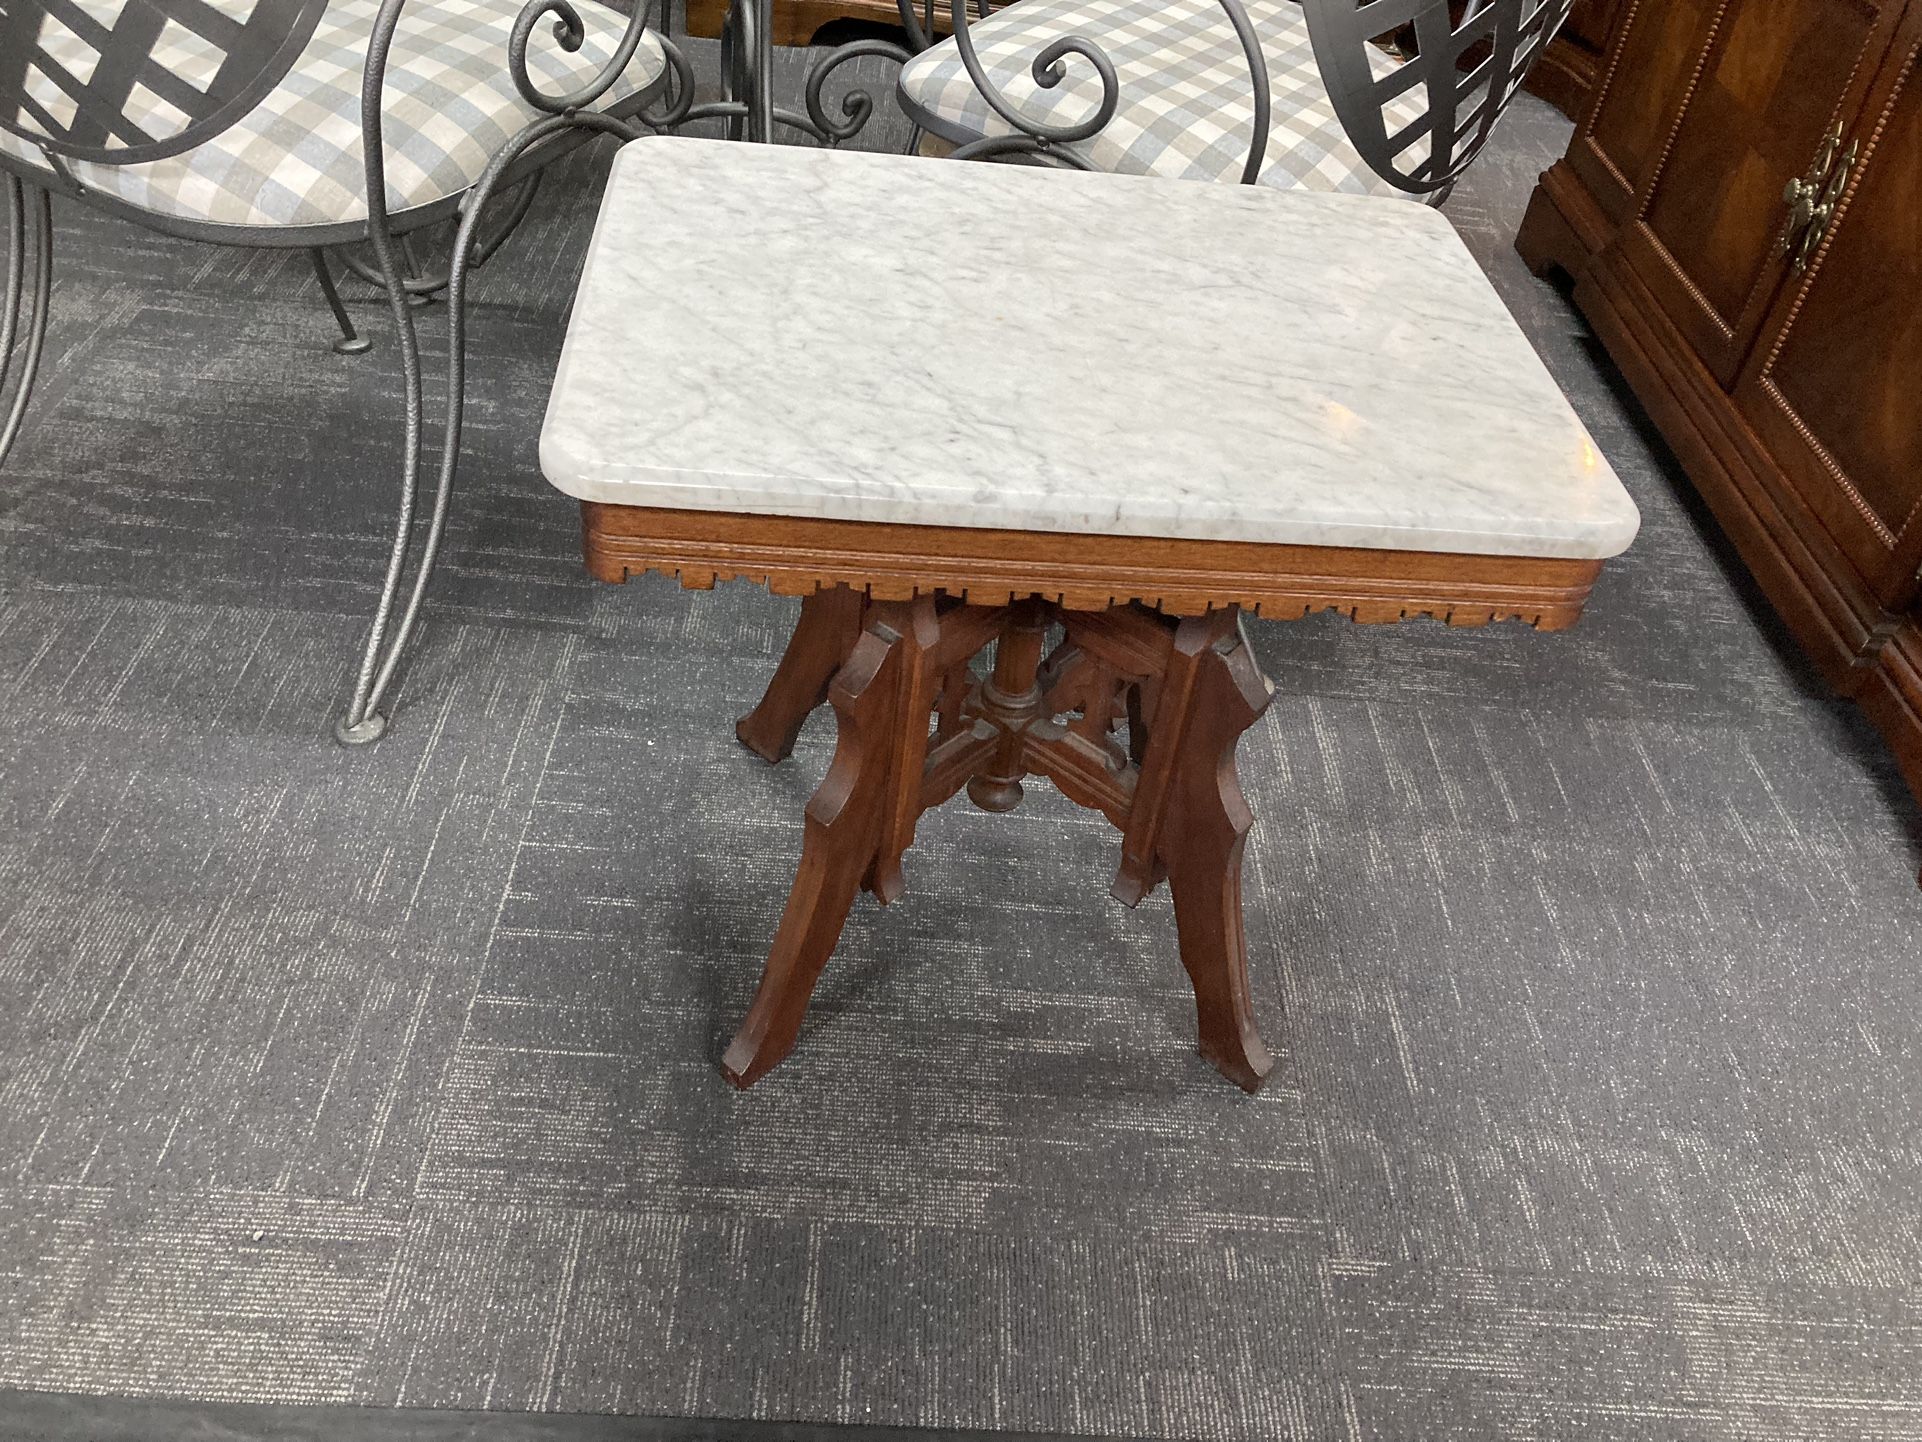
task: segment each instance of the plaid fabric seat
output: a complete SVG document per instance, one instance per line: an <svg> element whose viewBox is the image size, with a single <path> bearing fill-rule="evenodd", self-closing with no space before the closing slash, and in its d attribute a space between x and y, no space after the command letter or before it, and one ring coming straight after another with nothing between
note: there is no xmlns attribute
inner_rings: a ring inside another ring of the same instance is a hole
<svg viewBox="0 0 1922 1442"><path fill-rule="evenodd" d="M1233 183L1242 177L1253 120L1252 81L1232 24L1215 0L1021 0L970 27L977 51L988 76L1023 113L1050 124L1071 124L1095 113L1102 92L1094 67L1072 55L1063 62L1067 77L1051 90L1035 84L1030 68L1042 46L1066 36L1086 37L1107 53L1120 80L1118 109L1106 128L1089 139L1067 148L1098 170ZM1262 41L1272 88L1272 124L1260 182L1275 187L1404 196L1367 166L1349 139L1327 96L1301 9L1287 0L1248 0L1247 11ZM992 111L969 77L952 38L914 58L900 73L903 106L924 129L956 144L1019 133ZM1422 101L1403 95L1386 106L1391 131L1422 116ZM1397 62L1382 53L1378 72L1389 73Z"/></svg>
<svg viewBox="0 0 1922 1442"><path fill-rule="evenodd" d="M333 0L302 55L282 83L236 124L201 146L165 159L126 167L71 161L67 167L80 184L148 211L215 226L298 227L362 220L367 216L360 115L363 66L380 0ZM508 71L508 39L522 0L415 0L403 14L390 54L383 104L390 211L397 213L460 193L477 181L493 152L538 114L516 93ZM529 76L550 93L578 87L609 60L626 18L608 8L585 6L586 40L569 55L540 28L529 47ZM602 107L615 108L650 87L666 69L665 55L651 31ZM189 78L208 62L197 36L164 37L156 59ZM92 53L77 36L43 35L43 44L63 64L84 76ZM33 144L0 130L0 151L42 166L47 161ZM34 97L51 108L72 102L49 86Z"/></svg>

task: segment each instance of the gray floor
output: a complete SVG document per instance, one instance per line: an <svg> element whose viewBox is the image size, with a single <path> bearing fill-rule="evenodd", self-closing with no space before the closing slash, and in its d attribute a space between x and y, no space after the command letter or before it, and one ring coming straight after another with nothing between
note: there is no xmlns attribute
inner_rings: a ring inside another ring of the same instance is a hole
<svg viewBox="0 0 1922 1442"><path fill-rule="evenodd" d="M1646 529L1571 634L1315 622L1252 627L1280 695L1243 752L1259 822L1248 855L1250 941L1260 1010L1282 1061L1271 1089L1248 1100L1199 1063L1166 899L1126 914L1102 896L1116 843L1105 824L1048 795L1006 818L950 807L927 821L902 905L859 904L797 1055L751 1096L730 1092L713 1067L776 921L829 728L813 724L794 765L769 771L732 744L728 718L759 691L794 609L751 588L597 587L580 573L575 511L538 478L534 440L600 162L581 165L480 290L470 450L447 568L389 740L353 753L325 741L385 544L395 446L391 353L335 358L313 282L295 260L164 243L62 206L63 263L48 383L0 495L0 1385L221 1399L700 1414L1212 1438L1922 1438L1922 1151L1917 813L1860 719L1822 694L1553 289L1529 279L1508 247L1534 175L1567 139L1560 117L1527 101L1449 210L1643 507Z"/></svg>

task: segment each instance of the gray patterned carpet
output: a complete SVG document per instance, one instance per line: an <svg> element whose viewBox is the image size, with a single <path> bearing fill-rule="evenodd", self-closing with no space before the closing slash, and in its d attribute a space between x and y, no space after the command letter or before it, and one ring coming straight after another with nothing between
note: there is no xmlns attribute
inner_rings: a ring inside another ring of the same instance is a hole
<svg viewBox="0 0 1922 1442"><path fill-rule="evenodd" d="M1252 627L1280 695L1243 752L1259 820L1249 852L1250 947L1277 1083L1249 1100L1199 1062L1166 898L1128 914L1104 899L1116 841L1104 823L1048 795L1006 818L951 807L926 822L902 905L859 904L795 1058L752 1095L733 1094L714 1069L776 921L830 730L816 718L793 765L769 771L732 743L729 721L765 680L794 608L749 588L597 587L580 572L575 511L538 478L534 440L602 158L571 167L550 206L480 286L470 448L447 566L388 741L349 753L326 740L384 550L397 437L386 324L361 292L377 352L342 360L304 263L162 242L68 207L48 381L0 499L0 1386L180 1397L872 1421L1192 1438L1922 1438L1922 923L1916 812L1871 733L1821 692L1554 290L1527 277L1508 247L1534 175L1566 142L1560 118L1528 101L1449 210L1637 497L1646 527L1573 634L1312 622Z"/></svg>

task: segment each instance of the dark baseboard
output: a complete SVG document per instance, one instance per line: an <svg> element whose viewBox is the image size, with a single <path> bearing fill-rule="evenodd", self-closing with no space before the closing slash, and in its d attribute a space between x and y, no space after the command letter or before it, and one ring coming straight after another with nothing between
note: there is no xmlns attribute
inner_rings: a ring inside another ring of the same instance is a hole
<svg viewBox="0 0 1922 1442"><path fill-rule="evenodd" d="M1075 1442L1061 1435L805 1423L576 1414L196 1402L40 1392L0 1390L0 1442Z"/></svg>

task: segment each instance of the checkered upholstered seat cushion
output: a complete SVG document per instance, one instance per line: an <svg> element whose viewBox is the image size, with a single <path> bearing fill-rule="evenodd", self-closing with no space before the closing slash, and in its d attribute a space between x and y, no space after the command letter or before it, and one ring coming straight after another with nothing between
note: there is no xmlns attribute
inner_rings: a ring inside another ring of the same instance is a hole
<svg viewBox="0 0 1922 1442"><path fill-rule="evenodd" d="M1102 132L1069 148L1099 170L1225 182L1239 181L1245 164L1253 114L1252 86L1245 58L1230 21L1215 0L1020 0L970 28L988 77L1026 114L1056 125L1083 119L1095 112L1102 90L1093 66L1072 55L1063 62L1067 77L1053 90L1036 85L1029 70L1041 47L1064 36L1083 36L1102 48L1114 64L1120 84L1118 110ZM1272 88L1272 122L1261 182L1283 188L1404 195L1370 170L1348 139L1323 85L1301 8L1287 0L1247 0L1247 10L1262 42ZM956 143L1018 133L991 110L971 82L952 38L911 60L900 75L900 92L908 113L928 131ZM1400 96L1388 107L1390 133L1424 113L1421 101ZM1383 53L1378 64L1385 75L1397 63Z"/></svg>
<svg viewBox="0 0 1922 1442"><path fill-rule="evenodd" d="M284 81L238 123L201 146L167 159L124 167L71 161L68 167L81 184L149 211L208 225L296 227L360 220L367 216L359 110L363 65L380 0L333 0L309 44ZM492 153L538 113L518 97L508 72L507 43L521 0L414 0L403 13L390 55L383 101L390 211L411 209L464 191L479 177ZM576 87L594 75L612 54L626 19L610 9L583 6L588 37L578 52L567 54L540 27L529 47L529 76L550 92ZM650 86L665 71L665 56L651 32L602 106L616 105ZM189 76L204 59L192 53L197 38L184 34L168 67ZM32 144L0 131L0 149L25 160L45 163ZM74 36L75 65L90 65L90 53ZM58 92L40 98L58 105Z"/></svg>

